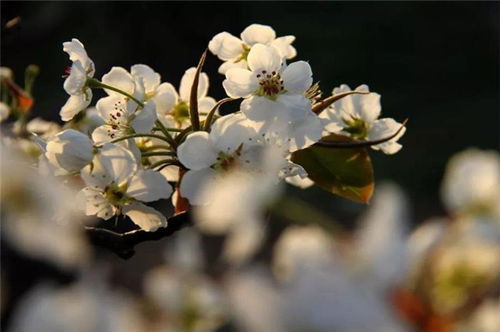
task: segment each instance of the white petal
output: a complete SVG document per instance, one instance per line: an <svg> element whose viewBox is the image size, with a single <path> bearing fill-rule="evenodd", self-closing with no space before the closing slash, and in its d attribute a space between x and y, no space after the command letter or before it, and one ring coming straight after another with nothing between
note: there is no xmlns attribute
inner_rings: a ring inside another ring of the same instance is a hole
<svg viewBox="0 0 500 332"><path fill-rule="evenodd" d="M156 111L159 117L163 116L170 112L174 106L178 103L178 96L176 91L172 84L168 83L163 83L157 88L155 96L151 99L156 103Z"/></svg>
<svg viewBox="0 0 500 332"><path fill-rule="evenodd" d="M69 121L77 114L81 111L87 108L91 101L92 97L92 90L88 89L86 94L74 95L70 96L65 105L61 108L60 112L60 116L63 121Z"/></svg>
<svg viewBox="0 0 500 332"><path fill-rule="evenodd" d="M217 155L217 151L214 150L213 144L208 133L200 131L201 132L195 132L189 135L186 139L178 148L177 154L180 162L189 169L199 170L212 166L216 161Z"/></svg>
<svg viewBox="0 0 500 332"><path fill-rule="evenodd" d="M314 182L307 177L305 178L300 177L299 175L295 175L295 176L285 178L285 181L290 184L294 186L298 187L302 189L306 189L314 185Z"/></svg>
<svg viewBox="0 0 500 332"><path fill-rule="evenodd" d="M296 49L291 45L295 39L295 36L288 35L290 36L286 36L280 37L271 42L271 46L272 46L278 50L281 56L282 57L288 59L294 58L297 54Z"/></svg>
<svg viewBox="0 0 500 332"><path fill-rule="evenodd" d="M353 102L352 95L348 95L335 102L332 106L338 114L340 118L345 117L349 117L347 118L354 117L359 118L360 116L356 111ZM346 84L342 84L341 86L333 89L332 93L333 95L351 91L350 87Z"/></svg>
<svg viewBox="0 0 500 332"><path fill-rule="evenodd" d="M233 264L240 264L246 261L254 255L261 245L265 235L263 227L259 222L247 220L249 221L238 223L226 240L224 247L223 256L227 261Z"/></svg>
<svg viewBox="0 0 500 332"><path fill-rule="evenodd" d="M407 203L403 192L396 186L392 184L386 184L379 187L374 196L374 201L360 223L361 227L357 234L357 245L360 255L365 263L369 264L373 275L370 282L381 285L379 289L383 289L400 281L407 262L406 251L407 251L406 232L408 219L407 216Z"/></svg>
<svg viewBox="0 0 500 332"><path fill-rule="evenodd" d="M92 132L92 139L94 143L98 145L103 144L109 142L114 139L120 137L120 132L116 130L114 130L112 126L106 124L98 127Z"/></svg>
<svg viewBox="0 0 500 332"><path fill-rule="evenodd" d="M88 165L82 169L80 175L83 180L87 186L93 188L94 190L99 189L104 190L104 188L112 182L112 180L104 168L99 158L95 157L91 165Z"/></svg>
<svg viewBox="0 0 500 332"><path fill-rule="evenodd" d="M237 98L241 97L245 98L250 96L257 91L258 84L258 80L254 74L248 70L239 68L231 68L226 73L226 78L223 82L223 86L228 96L233 98Z"/></svg>
<svg viewBox="0 0 500 332"><path fill-rule="evenodd" d="M181 80L179 90L180 98L185 102L189 103L190 100L191 90L196 72L196 68L193 67L186 70ZM199 99L206 96L208 91L209 85L209 80L207 74L202 72L199 77L198 88L197 94Z"/></svg>
<svg viewBox="0 0 500 332"><path fill-rule="evenodd" d="M233 62L233 60L230 60L223 63L219 66L218 71L219 73L225 75L228 70L232 68L237 68L248 69L248 65L246 60L241 60L237 62Z"/></svg>
<svg viewBox="0 0 500 332"><path fill-rule="evenodd" d="M133 79L131 75L127 71L127 70L121 67L113 67L107 74L103 75L102 80L103 83L111 86L133 95L135 88L135 84ZM104 89L108 95L122 95L117 92L108 89Z"/></svg>
<svg viewBox="0 0 500 332"><path fill-rule="evenodd" d="M135 78L141 77L143 80L146 93L154 93L160 84L161 79L160 75L153 70L153 69L146 65L142 64L138 64L131 67L131 75Z"/></svg>
<svg viewBox="0 0 500 332"><path fill-rule="evenodd" d="M85 135L73 129L68 129L61 132L49 141L46 147L46 156L53 165L60 167L69 172L73 172L78 171L91 162L93 155L93 150L92 141Z"/></svg>
<svg viewBox="0 0 500 332"><path fill-rule="evenodd" d="M131 152L116 144L106 143L100 150L98 156L106 172L117 185L120 185L129 179L137 170L137 162L134 156Z"/></svg>
<svg viewBox="0 0 500 332"><path fill-rule="evenodd" d="M157 118L156 107L154 101L150 100L144 104L144 108L140 110L135 113L135 117L130 124L136 133L149 133L152 129Z"/></svg>
<svg viewBox="0 0 500 332"><path fill-rule="evenodd" d="M144 80L142 77L136 77L134 81L135 87L133 95L134 98L140 101L145 101L147 97L146 94L146 90ZM131 100L134 104L134 109L135 109L140 106L139 105Z"/></svg>
<svg viewBox="0 0 500 332"><path fill-rule="evenodd" d="M373 92L367 95L357 95L359 101L360 109L360 113L363 120L368 123L372 123L379 117L381 112L380 95Z"/></svg>
<svg viewBox="0 0 500 332"><path fill-rule="evenodd" d="M234 114L227 115L220 118L213 124L210 135L217 151L221 151L225 153L231 153L239 147L243 143L245 147L255 142L255 139L252 143L251 139L256 137L256 131L248 124L248 120L241 114L237 113L232 113Z"/></svg>
<svg viewBox="0 0 500 332"><path fill-rule="evenodd" d="M214 180L216 176L216 171L210 168L205 168L200 170L191 170L185 173L181 181L180 187L180 191L181 195L189 200L190 204L195 205L203 205L209 203L206 199L206 195L201 195L202 193L203 186L206 186L209 182Z"/></svg>
<svg viewBox="0 0 500 332"><path fill-rule="evenodd" d="M323 125L325 130L331 133L340 133L344 128L345 124L342 119L340 113L336 108L330 107L329 107L320 114L319 117Z"/></svg>
<svg viewBox="0 0 500 332"><path fill-rule="evenodd" d="M27 132L35 133L41 135L47 134L51 136L54 134L56 134L61 131L60 127L57 123L45 120L40 117L36 117L28 122L26 128ZM1 106L1 101L0 104Z"/></svg>
<svg viewBox="0 0 500 332"><path fill-rule="evenodd" d="M84 88L86 83L87 78L87 74L80 61L75 61L71 67L70 75L65 79L64 84L64 89L68 94L73 95L82 94Z"/></svg>
<svg viewBox="0 0 500 332"><path fill-rule="evenodd" d="M310 115L312 106L310 100L302 95L282 94L284 95L279 95L277 101L284 106L282 106L286 111L287 117L290 122L294 123L305 120L308 115Z"/></svg>
<svg viewBox="0 0 500 332"><path fill-rule="evenodd" d="M243 43L241 40L227 32L221 32L212 38L208 46L209 50L221 60L230 60L235 58L239 56L243 51Z"/></svg>
<svg viewBox="0 0 500 332"><path fill-rule="evenodd" d="M165 178L168 182L178 182L179 180L179 175L180 167L175 165L171 165L162 169L160 172Z"/></svg>
<svg viewBox="0 0 500 332"><path fill-rule="evenodd" d="M155 201L161 199L167 199L172 193L172 187L161 173L151 170L139 170L131 179L127 188L126 194L139 200L145 202Z"/></svg>
<svg viewBox="0 0 500 332"><path fill-rule="evenodd" d="M73 38L70 42L63 42L63 51L69 54L70 60L74 62L79 61L85 69L89 69L89 75L93 77L94 71L94 66L92 60L88 56L83 44L77 39Z"/></svg>
<svg viewBox="0 0 500 332"><path fill-rule="evenodd" d="M282 62L280 55L276 49L272 47L261 44L255 44L251 49L248 55L247 60L249 68L254 72L260 72L264 70L268 72L277 71L281 68Z"/></svg>
<svg viewBox="0 0 500 332"><path fill-rule="evenodd" d="M244 100L241 104L240 109L245 115L249 119L255 121L272 121L279 117L281 118L286 117L286 110L284 109L284 105L268 99L268 98L257 96L252 97Z"/></svg>
<svg viewBox="0 0 500 332"><path fill-rule="evenodd" d="M174 117L171 115L168 114L162 117L159 117L159 119L164 126L168 128L174 128L178 127L178 124ZM183 125L179 128L182 129L183 129L187 127L190 123L188 120L185 127L183 122ZM174 135L175 137L175 133L173 133Z"/></svg>
<svg viewBox="0 0 500 332"><path fill-rule="evenodd" d="M376 120L370 128L368 134L368 140L376 140L385 138L390 136L394 133L401 128L401 124L397 122L391 118L385 118L383 119ZM406 128L403 128L399 134L395 137L389 141L371 147L375 150L382 150L386 154L395 154L403 147L396 141L405 134Z"/></svg>
<svg viewBox="0 0 500 332"><path fill-rule="evenodd" d="M304 94L305 91L311 87L313 79L312 76L312 71L310 66L307 62L303 61L297 61L287 66L282 75L282 80L283 78L285 88L289 93L296 94Z"/></svg>
<svg viewBox="0 0 500 332"><path fill-rule="evenodd" d="M246 28L241 34L241 38L247 45L251 46L258 43L265 44L269 44L275 39L276 35L274 30L269 26L258 24L252 24Z"/></svg>
<svg viewBox="0 0 500 332"><path fill-rule="evenodd" d="M204 97L198 100L198 109L200 113L206 113L210 112L212 108L216 105L216 102L214 98L210 97ZM200 118L203 118L204 120L204 115L200 114ZM216 112L217 116L218 114L218 109Z"/></svg>
<svg viewBox="0 0 500 332"><path fill-rule="evenodd" d="M323 126L319 118L313 112L309 112L306 118L302 121L293 124L290 130L290 137L291 139L289 148L291 152L302 149L307 148L321 139L323 131Z"/></svg>
<svg viewBox="0 0 500 332"><path fill-rule="evenodd" d="M166 227L167 225L167 221L165 217L159 212L153 208L140 203L132 203L134 204L123 206L123 213L130 217L132 221L142 229L142 230L150 232L155 231L159 228Z"/></svg>
<svg viewBox="0 0 500 332"><path fill-rule="evenodd" d="M96 104L96 109L99 115L106 123L113 124L128 125L128 120L131 113L131 107L129 107L130 103L127 103L126 98L121 95L112 95L110 96L104 97L98 100Z"/></svg>
<svg viewBox="0 0 500 332"><path fill-rule="evenodd" d="M85 214L89 216L94 215L106 220L110 218L115 214L113 206L108 202L101 191L89 187L85 187L80 193L84 196L85 200Z"/></svg>

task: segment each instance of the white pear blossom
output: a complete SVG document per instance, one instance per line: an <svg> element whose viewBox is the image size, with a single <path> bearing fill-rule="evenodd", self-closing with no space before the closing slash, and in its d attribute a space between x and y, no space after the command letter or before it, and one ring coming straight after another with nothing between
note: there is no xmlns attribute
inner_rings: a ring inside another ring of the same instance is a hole
<svg viewBox="0 0 500 332"><path fill-rule="evenodd" d="M49 139L54 136L61 131L60 125L54 122L45 120L40 117L36 117L29 121L26 125L26 130L31 133L33 133L45 139Z"/></svg>
<svg viewBox="0 0 500 332"><path fill-rule="evenodd" d="M274 247L273 258L273 272L278 279L284 281L290 280L296 278L298 274L308 269L319 269L325 265L333 264L334 242L331 236L316 226L291 226L286 229Z"/></svg>
<svg viewBox="0 0 500 332"><path fill-rule="evenodd" d="M216 284L209 279L206 275L200 273L170 268L166 266L161 266L150 270L144 279L144 288L146 296L151 302L158 313L159 322L155 322L159 331L183 331L187 330L200 331L211 331L215 330L222 325L226 318L228 309L223 294ZM166 320L160 318L165 316L171 318ZM186 315L190 317L190 321L185 319Z"/></svg>
<svg viewBox="0 0 500 332"><path fill-rule="evenodd" d="M190 67L184 74L181 80L178 93L172 84L168 83L163 83L160 87L162 99L160 101L154 100L158 104L157 109L159 118L166 127L175 128L185 128L190 124L189 117L190 98L192 85L196 72L196 68ZM209 85L209 79L206 73L202 72L199 77L198 90L198 111L200 116L200 120L204 120L209 111L215 106L216 102L213 98L207 96Z"/></svg>
<svg viewBox="0 0 500 332"><path fill-rule="evenodd" d="M218 119L213 125L210 133L201 131L190 134L186 139L179 147L177 152L179 161L190 170L184 174L181 184L180 190L182 196L188 198L191 204L198 205L207 202L202 202L199 196L200 187L204 182L215 178L218 171L228 170L229 168L246 166L248 168L255 165L257 156L254 154L257 144L255 130L246 124L246 120L241 115L233 114Z"/></svg>
<svg viewBox="0 0 500 332"><path fill-rule="evenodd" d="M82 176L87 186L81 192L85 202L85 214L90 215L96 215L105 220L122 213L130 217L133 222L146 231L153 231L166 225L166 220L164 216L154 209L140 202L149 202L168 198L172 192L172 188L163 175L152 170L143 170L138 167L136 159L131 151L117 145L106 142L100 150L98 155L94 158L93 163L82 170Z"/></svg>
<svg viewBox="0 0 500 332"><path fill-rule="evenodd" d="M337 101L331 106L321 113L320 117L327 132L348 136L360 140L367 140L371 141L385 138L390 136L401 128L401 124L390 118L379 118L381 112L380 95L374 92L367 94L359 94L349 95ZM396 153L401 149L402 145L396 142L404 135L406 129L403 127L397 136L386 142L371 147L375 150L381 150L387 154L392 154ZM333 90L333 95L351 91L348 85L343 85ZM354 90L364 92L369 92L369 88L365 85L361 85Z"/></svg>
<svg viewBox="0 0 500 332"><path fill-rule="evenodd" d="M78 113L88 107L92 98L92 90L86 86L87 79L93 77L95 70L94 63L88 56L83 44L77 39L73 38L70 42L63 43L63 51L69 54L70 59L73 63L68 69L67 73L68 75L64 83L64 90L71 96L61 110L60 115L63 121L69 121Z"/></svg>
<svg viewBox="0 0 500 332"><path fill-rule="evenodd" d="M110 72L103 76L102 81L105 84L119 89L131 95L140 101L144 101L144 107L140 106L136 102L113 90L105 89L109 96L102 98L97 102L96 107L99 114L105 123L94 130L92 134L92 138L97 145L124 136L135 133L149 133L153 127L154 123L157 118L156 110L156 106L153 100L146 100L146 86L150 87L151 83L142 77L134 77L123 68L119 67L113 67Z"/></svg>
<svg viewBox="0 0 500 332"><path fill-rule="evenodd" d="M51 164L70 173L80 171L82 168L91 163L94 154L92 141L85 135L73 129L68 129L61 132L47 142L45 155Z"/></svg>
<svg viewBox="0 0 500 332"><path fill-rule="evenodd" d="M259 247L265 235L264 228L265 215L266 209L274 200L282 189L271 174L278 170L268 170L263 173L252 173L239 170L232 170L212 181L202 184L200 196L204 202L211 202L208 204L199 206L195 211L195 222L202 231L211 234L227 234L223 254L224 259L233 264L240 264L249 258Z"/></svg>
<svg viewBox="0 0 500 332"><path fill-rule="evenodd" d="M72 268L84 266L89 260L91 251L84 233L81 221L81 214L74 204L69 203L68 199L75 196L77 192L71 185L64 185L50 174L41 176L33 166L32 160L26 158L11 146L1 146L0 169L1 173L0 180L1 187L0 200L2 204L1 222L2 234L2 239L18 250L30 257L51 262L62 268Z"/></svg>
<svg viewBox="0 0 500 332"><path fill-rule="evenodd" d="M248 54L254 45L258 44L262 44L270 46L277 50L282 59L290 59L296 56L296 49L291 45L296 38L290 35L276 38L276 33L270 26L258 24L252 24L246 28L241 34L240 39L227 32L222 32L213 37L209 44L209 50L221 60L225 61L219 68L219 73L225 74L228 69L233 68L247 68L247 60Z"/></svg>
<svg viewBox="0 0 500 332"><path fill-rule="evenodd" d="M207 204L200 195L203 183L213 180L220 174L233 169L241 169L251 172L267 172L266 168L263 162L267 149L270 145L265 137L257 134L251 123L241 114L231 114L218 119L213 125L210 133L202 132L191 133L178 148L178 157L180 162L190 170L182 178L180 189L181 195L189 199L190 203L194 205ZM284 152L280 148L277 156L280 165L283 169L284 177L294 172L294 168L300 166L287 162ZM276 172L272 175L277 181L280 173L276 167Z"/></svg>
<svg viewBox="0 0 500 332"><path fill-rule="evenodd" d="M17 332L31 331L50 332L75 331L93 331L112 332L116 331L131 332L144 331L145 327L142 318L139 313L139 305L129 296L124 293L119 293L104 286L102 281L86 280L64 287L58 287L46 282L36 286L33 290L29 291L21 301L13 316L10 331Z"/></svg>
<svg viewBox="0 0 500 332"><path fill-rule="evenodd" d="M441 190L442 200L451 212L459 212L477 208L485 210L495 210L498 205L498 199L500 195L500 157L498 153L494 151L486 151L474 149L468 149L453 156L448 163Z"/></svg>
<svg viewBox="0 0 500 332"><path fill-rule="evenodd" d="M241 111L252 121L271 121L277 119L281 121L298 122L304 120L311 111L311 103L304 95L306 91L312 84L312 72L308 63L303 61L297 61L285 67L278 53L274 48L261 44L256 44L248 54L248 65L249 69L235 68L228 70L223 85L226 92L232 98L245 98L241 106Z"/></svg>
<svg viewBox="0 0 500 332"><path fill-rule="evenodd" d="M161 83L161 76L148 66L143 64L132 65L130 72L136 84L143 84L144 88L144 101L151 100L155 103L157 115L159 119L163 119L163 117L173 111L173 106L177 104L179 98L173 87L170 83ZM203 73L200 77L199 91L199 95L203 94L205 98L208 87L208 79L207 75ZM194 74L193 70L188 70L184 76L191 76L191 82L189 82L189 90L191 86L192 78ZM181 82L181 90L187 88L183 86L184 78ZM187 96L184 100L189 101L189 91Z"/></svg>

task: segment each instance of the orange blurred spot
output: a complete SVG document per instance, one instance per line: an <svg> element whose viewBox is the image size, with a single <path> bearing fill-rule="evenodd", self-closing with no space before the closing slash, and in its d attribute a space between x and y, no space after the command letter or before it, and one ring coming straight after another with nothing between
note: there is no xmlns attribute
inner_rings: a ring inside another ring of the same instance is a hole
<svg viewBox="0 0 500 332"><path fill-rule="evenodd" d="M430 308L414 293L405 289L397 289L391 294L390 298L391 302L396 310L400 315L414 326L418 331L427 332L448 332L452 330L453 321L452 320L442 315L437 314Z"/></svg>

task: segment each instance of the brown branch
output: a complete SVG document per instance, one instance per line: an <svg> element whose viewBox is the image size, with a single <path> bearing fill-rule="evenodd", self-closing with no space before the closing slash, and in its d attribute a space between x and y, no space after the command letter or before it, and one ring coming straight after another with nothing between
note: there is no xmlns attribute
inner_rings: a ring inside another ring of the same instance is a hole
<svg viewBox="0 0 500 332"><path fill-rule="evenodd" d="M349 91L347 92L341 93L333 95L322 100L312 106L312 111L317 114L319 115L322 111L335 102L349 95L356 94L368 94L371 92L353 91Z"/></svg>
<svg viewBox="0 0 500 332"><path fill-rule="evenodd" d="M227 102L229 102L235 100L237 100L233 98L224 98L216 103L212 109L211 109L206 118L204 124L204 131L209 131L209 130L211 126L213 117L218 108Z"/></svg>
<svg viewBox="0 0 500 332"><path fill-rule="evenodd" d="M148 241L155 241L169 236L183 228L192 224L191 215L185 212L185 213L178 214L168 219L168 223L166 227L157 230L153 232L148 232L138 229L122 233L112 231L107 229L94 227L85 227L86 233L91 243L94 245L106 248L114 253L123 259L128 259L134 255L135 253L134 247L138 244Z"/></svg>
<svg viewBox="0 0 500 332"><path fill-rule="evenodd" d="M403 129L407 123L409 119L405 119L402 124L400 128L393 134L387 137L381 139L369 141L339 141L335 142L327 141L318 141L315 145L317 146L333 148L355 148L366 147L380 144L388 141L392 139L398 135Z"/></svg>

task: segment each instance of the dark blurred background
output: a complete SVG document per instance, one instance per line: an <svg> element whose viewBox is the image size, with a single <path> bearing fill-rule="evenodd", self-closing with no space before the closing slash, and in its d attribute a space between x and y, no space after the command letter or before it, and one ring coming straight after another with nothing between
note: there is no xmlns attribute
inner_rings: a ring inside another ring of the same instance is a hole
<svg viewBox="0 0 500 332"><path fill-rule="evenodd" d="M162 75L163 79L177 86L185 69L196 64L211 37L224 30L237 35L252 22L271 25L279 36L290 34L296 36L297 59L308 60L313 67L315 81L320 81L323 92L329 93L334 87L346 82L353 88L363 83L382 95L383 115L401 121L409 117L408 133L402 138L403 150L395 156L386 156L377 152L372 153L377 180L390 179L400 184L409 195L413 211L413 220L417 222L429 216L444 213L438 191L446 162L453 153L470 146L499 149L499 2L438 2L434 3L382 2L184 2L1 2L2 27L9 20L18 16L22 19L16 27L2 30L1 64L12 68L20 79L27 64L34 63L41 67L41 73L34 90L37 104L34 111L47 119L58 120L58 111L67 98L62 86L61 76L69 61L62 49L62 43L75 37L82 41L96 65L96 76L100 77L115 65L127 68L136 63L148 64ZM330 195L317 188L296 193L305 199L319 204L323 210L347 223L364 207ZM210 95L218 99L225 96L221 84L223 77L216 72L220 61L211 55L204 70L211 76Z"/></svg>

